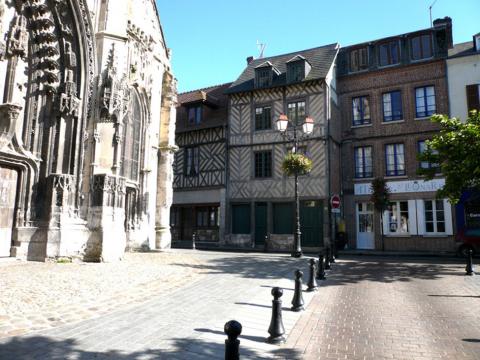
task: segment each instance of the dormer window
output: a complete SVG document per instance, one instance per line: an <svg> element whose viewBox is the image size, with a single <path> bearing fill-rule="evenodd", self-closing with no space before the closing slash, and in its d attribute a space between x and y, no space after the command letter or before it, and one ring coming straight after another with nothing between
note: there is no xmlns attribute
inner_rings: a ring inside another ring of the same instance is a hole
<svg viewBox="0 0 480 360"><path fill-rule="evenodd" d="M379 65L382 66L394 65L399 63L399 45L398 41L389 41L391 42L386 42L379 45Z"/></svg>
<svg viewBox="0 0 480 360"><path fill-rule="evenodd" d="M270 61L266 61L255 68L255 87L258 88L267 87L272 86L274 76L279 74L279 72L273 65Z"/></svg>
<svg viewBox="0 0 480 360"><path fill-rule="evenodd" d="M272 71L270 67L268 67L264 68L256 69L256 83L257 87L267 87L271 85Z"/></svg>
<svg viewBox="0 0 480 360"><path fill-rule="evenodd" d="M416 60L427 59L433 56L432 44L432 40L430 34L418 36L411 39L411 59Z"/></svg>
<svg viewBox="0 0 480 360"><path fill-rule="evenodd" d="M480 33L474 36L474 46L476 51L479 52L480 52Z"/></svg>
<svg viewBox="0 0 480 360"><path fill-rule="evenodd" d="M188 108L188 124L191 125L197 125L201 123L202 121L202 108L201 104L196 106L192 106Z"/></svg>
<svg viewBox="0 0 480 360"><path fill-rule="evenodd" d="M288 61L287 62L287 82L291 83L292 82L298 82L304 80L311 68L311 67L302 55L298 55Z"/></svg>
<svg viewBox="0 0 480 360"><path fill-rule="evenodd" d="M350 72L358 72L356 71L366 70L368 67L368 51L367 47L362 47L364 48L360 48L353 50L351 50L349 54L349 66Z"/></svg>

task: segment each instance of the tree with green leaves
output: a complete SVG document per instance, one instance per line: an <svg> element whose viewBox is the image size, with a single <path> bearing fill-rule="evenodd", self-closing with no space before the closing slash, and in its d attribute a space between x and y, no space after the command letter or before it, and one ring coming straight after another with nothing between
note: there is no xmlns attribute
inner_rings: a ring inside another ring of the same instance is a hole
<svg viewBox="0 0 480 360"><path fill-rule="evenodd" d="M435 166L423 167L418 171L420 175L425 175L427 180L431 180L440 171L445 178L445 186L437 192L437 196L441 198L448 198L452 204L457 204L463 192L468 189L475 189L480 190L480 113L477 111L472 111L466 121L462 122L456 118L450 118L445 115L432 115L431 121L440 125L440 132L431 139L426 142L427 147L425 151L418 155L418 160L437 165Z"/></svg>
<svg viewBox="0 0 480 360"><path fill-rule="evenodd" d="M384 243L383 220L383 216L384 212L388 207L390 203L390 191L385 180L382 178L374 178L371 184L371 188L372 192L370 200L373 204L376 211L380 213L381 222L381 226L382 252L384 249Z"/></svg>

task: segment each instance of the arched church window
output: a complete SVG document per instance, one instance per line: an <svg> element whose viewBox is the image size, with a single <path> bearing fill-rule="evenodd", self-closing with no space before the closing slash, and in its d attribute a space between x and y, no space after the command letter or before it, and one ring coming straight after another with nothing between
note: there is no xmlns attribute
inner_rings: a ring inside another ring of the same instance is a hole
<svg viewBox="0 0 480 360"><path fill-rule="evenodd" d="M138 182L140 159L141 134L142 122L142 113L139 98L135 91L131 91L130 101L127 113L124 120L123 153L122 160L122 175L131 181Z"/></svg>

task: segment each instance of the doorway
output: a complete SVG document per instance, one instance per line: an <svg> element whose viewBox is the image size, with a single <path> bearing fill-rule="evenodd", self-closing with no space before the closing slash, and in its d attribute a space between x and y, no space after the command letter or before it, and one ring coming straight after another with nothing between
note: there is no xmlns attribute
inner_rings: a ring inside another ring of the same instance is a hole
<svg viewBox="0 0 480 360"><path fill-rule="evenodd" d="M374 215L373 204L369 202L362 202L357 204L357 249L375 249L374 232Z"/></svg>
<svg viewBox="0 0 480 360"><path fill-rule="evenodd" d="M267 234L267 203L256 203L255 206L255 246L265 246L265 237Z"/></svg>
<svg viewBox="0 0 480 360"><path fill-rule="evenodd" d="M12 169L3 167L0 166L0 257L9 257L12 244L12 234L15 218L15 207L17 190L18 172Z"/></svg>
<svg viewBox="0 0 480 360"><path fill-rule="evenodd" d="M300 204L300 212L301 234L301 245L305 247L319 247L323 246L323 223L322 208L323 208L321 200L311 200L309 201L302 201Z"/></svg>

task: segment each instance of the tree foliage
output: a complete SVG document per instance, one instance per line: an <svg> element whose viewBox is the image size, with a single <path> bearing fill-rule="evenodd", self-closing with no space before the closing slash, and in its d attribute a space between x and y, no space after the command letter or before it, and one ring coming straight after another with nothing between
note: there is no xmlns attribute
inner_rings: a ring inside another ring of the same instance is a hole
<svg viewBox="0 0 480 360"><path fill-rule="evenodd" d="M385 180L382 178L376 178L372 180L371 186L372 192L370 201L373 203L375 209L382 214L387 208L390 202L390 191L387 185Z"/></svg>
<svg viewBox="0 0 480 360"><path fill-rule="evenodd" d="M433 115L430 121L440 124L440 132L430 140L426 142L427 147L424 153L418 155L418 160L427 162L438 165L436 167L424 168L419 169L419 174L425 175L427 180L431 180L440 171L445 178L446 182L444 187L437 192L438 197L446 197L454 204L458 202L464 190L471 189L480 189L480 113L476 111L472 111L464 124L458 118L450 118L445 115Z"/></svg>

